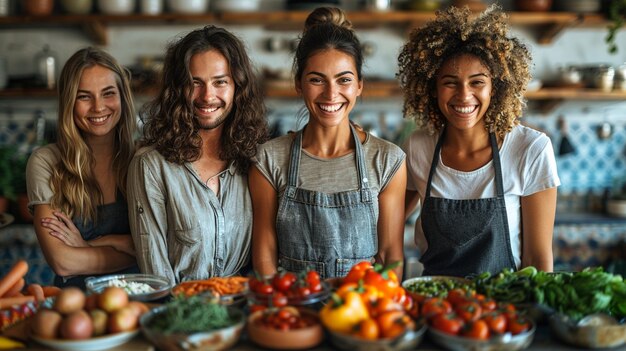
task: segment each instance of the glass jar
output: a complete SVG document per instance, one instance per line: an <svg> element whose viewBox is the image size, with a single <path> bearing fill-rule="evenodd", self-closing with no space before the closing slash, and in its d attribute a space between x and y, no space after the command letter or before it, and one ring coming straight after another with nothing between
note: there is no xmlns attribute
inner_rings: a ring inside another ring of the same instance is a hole
<svg viewBox="0 0 626 351"><path fill-rule="evenodd" d="M56 54L50 49L48 45L45 45L42 51L39 52L35 57L35 63L37 70L37 79L39 83L46 88L50 89L54 89L56 85L56 80L58 60Z"/></svg>
<svg viewBox="0 0 626 351"><path fill-rule="evenodd" d="M601 91L608 92L612 91L614 83L615 73L615 69L609 66L607 67L598 67L595 78L595 84L596 88L600 89Z"/></svg>
<svg viewBox="0 0 626 351"><path fill-rule="evenodd" d="M614 87L617 90L626 91L626 63L620 65L616 70L615 78Z"/></svg>

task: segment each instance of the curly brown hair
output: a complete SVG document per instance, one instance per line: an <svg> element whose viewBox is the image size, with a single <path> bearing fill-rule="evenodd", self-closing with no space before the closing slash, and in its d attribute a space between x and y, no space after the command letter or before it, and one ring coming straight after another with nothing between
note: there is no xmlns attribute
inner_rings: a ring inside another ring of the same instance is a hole
<svg viewBox="0 0 626 351"><path fill-rule="evenodd" d="M235 85L235 93L232 113L225 121L221 142L220 159L234 161L238 171L242 173L247 173L252 157L255 156L258 144L267 141L269 136L262 90L255 71L241 40L227 30L211 25L192 31L182 38L169 45L164 62L161 87L159 95L142 109L142 119L145 123L143 145L154 145L159 152L167 161L179 164L199 159L202 142L199 132L200 126L194 115L192 99L193 91L193 80L188 66L193 55L211 50L217 50L227 59Z"/></svg>
<svg viewBox="0 0 626 351"><path fill-rule="evenodd" d="M398 77L404 93L404 101L403 112L405 117L414 119L419 128L426 128L433 133L438 132L445 126L446 120L438 108L437 99L432 93L436 88L436 77L441 66L448 60L464 54L469 54L479 58L484 66L488 68L492 77L493 95L484 119L487 130L502 138L519 122L525 103L524 94L530 78L531 55L527 47L516 38L507 37L508 28L506 15L499 6L493 5L475 18L467 7L463 8L450 7L437 12L436 18L425 25L412 31L398 58L399 69Z"/></svg>

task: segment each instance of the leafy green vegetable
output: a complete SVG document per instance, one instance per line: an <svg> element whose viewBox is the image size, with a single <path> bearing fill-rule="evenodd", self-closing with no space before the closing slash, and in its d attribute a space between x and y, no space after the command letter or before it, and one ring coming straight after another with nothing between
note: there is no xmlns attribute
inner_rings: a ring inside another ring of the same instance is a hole
<svg viewBox="0 0 626 351"><path fill-rule="evenodd" d="M157 315L151 323L150 327L167 334L176 333L187 333L204 332L224 328L234 324L237 322L229 313L227 307L214 302L209 302L204 298L197 296L185 297L181 295L176 297L171 301L167 303L163 313Z"/></svg>

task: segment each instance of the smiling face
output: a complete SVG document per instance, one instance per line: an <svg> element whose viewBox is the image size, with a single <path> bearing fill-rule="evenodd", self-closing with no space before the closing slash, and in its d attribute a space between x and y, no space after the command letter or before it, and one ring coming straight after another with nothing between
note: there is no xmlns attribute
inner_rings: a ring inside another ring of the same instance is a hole
<svg viewBox="0 0 626 351"><path fill-rule="evenodd" d="M300 79L296 81L296 89L302 96L306 106L310 113L309 123L315 123L325 126L335 126L348 119L349 114L355 105L357 97L362 93L363 82L358 77L354 59L349 55L334 49L330 49L316 53L309 57Z"/></svg>
<svg viewBox="0 0 626 351"><path fill-rule="evenodd" d="M121 117L121 97L116 78L116 74L109 69L98 65L84 68L81 75L74 105L74 121L78 128L88 137L99 137L113 135L116 126L119 122Z"/></svg>
<svg viewBox="0 0 626 351"><path fill-rule="evenodd" d="M490 104L492 93L492 81L490 71L475 55L464 54L447 60L440 68L436 78L436 93L439 109L446 118L448 127L464 130L468 130L476 127L484 129L484 122L483 118Z"/></svg>
<svg viewBox="0 0 626 351"><path fill-rule="evenodd" d="M190 72L193 78L194 91L193 92L193 98L194 114L202 129L208 130L217 128L222 125L232 110L235 90L235 85L230 70L228 62L224 56L217 50L210 50L204 52L195 54L191 57L190 64Z"/></svg>

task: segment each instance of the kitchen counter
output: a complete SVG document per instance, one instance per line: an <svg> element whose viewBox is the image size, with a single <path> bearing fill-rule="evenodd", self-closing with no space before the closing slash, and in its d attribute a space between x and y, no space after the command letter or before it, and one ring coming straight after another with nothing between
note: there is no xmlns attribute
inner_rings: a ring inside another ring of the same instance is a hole
<svg viewBox="0 0 626 351"><path fill-rule="evenodd" d="M542 325L538 328L532 343L526 350L533 351L568 351L581 350L581 348L567 345L560 341L553 338L547 325ZM114 351L153 351L156 349L140 335L130 342L107 350ZM263 348L257 347L250 342L244 334L238 344L230 350L243 351L264 350ZM415 350L433 351L446 350L431 342L428 338L428 334ZM311 349L315 351L323 351L336 350L328 342L324 342L321 346ZM50 350L33 342L29 344L25 350ZM626 351L626 346L615 348L609 350L616 351Z"/></svg>

